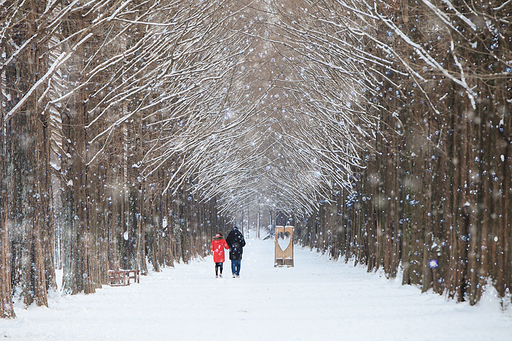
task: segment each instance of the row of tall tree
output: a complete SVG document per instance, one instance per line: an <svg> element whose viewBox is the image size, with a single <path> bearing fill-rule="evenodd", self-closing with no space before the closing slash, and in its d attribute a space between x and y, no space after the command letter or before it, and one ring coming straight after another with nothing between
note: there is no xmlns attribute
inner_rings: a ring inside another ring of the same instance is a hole
<svg viewBox="0 0 512 341"><path fill-rule="evenodd" d="M370 72L363 82L371 88L367 93L367 110L379 117L378 133L371 149L362 154L367 161L365 169L355 170L350 188L342 188L311 217L298 221L298 235L302 243L339 257L365 264L369 270L382 269L390 276L402 275L404 284L419 284L423 291L429 290L475 304L479 299L486 284L494 286L507 306L510 302L510 291L512 284L512 228L511 224L512 166L511 144L512 140L512 40L511 23L512 3L508 1L475 2L447 1L408 1L364 2L335 0L318 3L304 1L297 12L283 14L282 32L299 50L311 59L318 58L325 69L342 79L346 69L341 65L350 59L369 68ZM347 49L346 37L352 37L351 48Z"/></svg>
<svg viewBox="0 0 512 341"><path fill-rule="evenodd" d="M1 1L0 10L1 140L0 253L1 302L0 317L14 317L13 297L27 304L47 305L47 293L57 288L55 269L63 269L63 288L68 293L91 293L106 283L106 270L118 267L147 271L149 261L155 269L208 253L211 236L219 229L225 229L229 222L220 216L214 196L203 200L189 191L194 185L193 178L181 178L179 149L166 148L180 144L178 131L188 133L183 127L199 124L207 115L223 118L222 107L227 100L237 104L225 89L240 79L239 58L250 45L250 39L235 33L231 20L244 4L233 5L225 1L91 1L87 2L56 0L39 1ZM168 181L176 177L181 181L169 191Z"/></svg>

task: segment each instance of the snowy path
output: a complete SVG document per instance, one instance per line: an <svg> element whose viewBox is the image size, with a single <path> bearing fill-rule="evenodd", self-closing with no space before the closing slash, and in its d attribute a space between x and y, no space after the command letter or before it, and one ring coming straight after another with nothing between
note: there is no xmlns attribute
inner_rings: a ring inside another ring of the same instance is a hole
<svg viewBox="0 0 512 341"><path fill-rule="evenodd" d="M210 256L203 261L195 261L143 277L140 284L114 288L106 286L95 294L58 297L50 301L50 308L31 307L27 310L17 309L17 320L0 320L0 338L19 340L207 340L215 338L221 340L372 340L512 340L512 312L502 313L493 295L487 295L477 307L454 303L434 294L421 294L418 288L401 286L394 280L389 281L376 274L368 274L364 269L330 261L307 250L296 248L294 268L273 268L273 241L250 240L245 249L240 278L234 279L229 276L229 261L225 263L225 279L215 279L213 262Z"/></svg>

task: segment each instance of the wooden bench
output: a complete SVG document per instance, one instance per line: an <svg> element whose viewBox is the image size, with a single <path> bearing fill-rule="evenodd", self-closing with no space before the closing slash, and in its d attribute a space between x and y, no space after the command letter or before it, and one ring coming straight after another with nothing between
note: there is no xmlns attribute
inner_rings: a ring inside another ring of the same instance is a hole
<svg viewBox="0 0 512 341"><path fill-rule="evenodd" d="M140 274L140 270L126 270L120 269L118 270L108 270L108 284L111 286L126 286L130 284L130 280L133 280L133 283L139 283Z"/></svg>

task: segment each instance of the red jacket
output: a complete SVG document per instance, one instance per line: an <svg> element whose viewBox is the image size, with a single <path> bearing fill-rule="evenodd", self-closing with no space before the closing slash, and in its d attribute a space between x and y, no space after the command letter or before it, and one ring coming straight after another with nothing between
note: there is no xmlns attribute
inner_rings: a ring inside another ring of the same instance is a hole
<svg viewBox="0 0 512 341"><path fill-rule="evenodd" d="M211 243L211 249L213 252L213 259L216 263L225 261L224 249L228 249L229 247L225 240L222 238L218 239L214 239Z"/></svg>

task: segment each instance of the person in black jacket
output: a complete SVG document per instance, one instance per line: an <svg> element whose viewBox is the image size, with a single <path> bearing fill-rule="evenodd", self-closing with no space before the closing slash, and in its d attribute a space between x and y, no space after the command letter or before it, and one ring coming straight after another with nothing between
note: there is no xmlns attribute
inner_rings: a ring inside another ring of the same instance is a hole
<svg viewBox="0 0 512 341"><path fill-rule="evenodd" d="M227 237L226 241L229 247L229 257L231 261L231 266L232 270L233 278L239 277L240 273L241 263L242 258L243 248L246 244L245 240L242 234L236 226L230 231Z"/></svg>

